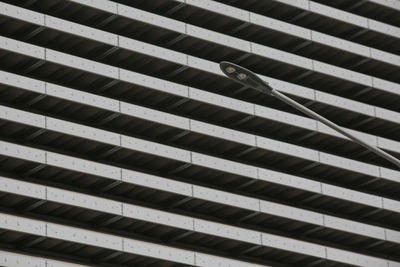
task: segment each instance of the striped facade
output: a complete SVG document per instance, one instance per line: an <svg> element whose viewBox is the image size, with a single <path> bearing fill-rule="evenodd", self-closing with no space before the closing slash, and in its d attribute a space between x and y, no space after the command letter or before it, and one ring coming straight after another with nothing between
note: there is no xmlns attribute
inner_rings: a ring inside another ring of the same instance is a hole
<svg viewBox="0 0 400 267"><path fill-rule="evenodd" d="M344 1L312 0L173 0L4 0L0 5L0 266L203 266L207 267L278 266L345 266L400 267L400 169L313 119L309 118L271 97L241 86L225 77L217 64L223 60L234 62L254 71L273 87L343 127L358 137L400 159L400 0Z"/></svg>

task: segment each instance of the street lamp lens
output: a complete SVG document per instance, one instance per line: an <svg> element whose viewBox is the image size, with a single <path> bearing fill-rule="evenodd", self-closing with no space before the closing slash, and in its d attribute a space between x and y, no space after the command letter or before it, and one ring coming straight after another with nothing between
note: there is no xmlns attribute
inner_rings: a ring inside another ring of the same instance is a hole
<svg viewBox="0 0 400 267"><path fill-rule="evenodd" d="M227 73L232 73L236 71L234 67L228 66L230 67L228 67L225 69Z"/></svg>
<svg viewBox="0 0 400 267"><path fill-rule="evenodd" d="M239 80L243 80L247 79L247 75L243 73L239 73L237 76L237 77Z"/></svg>

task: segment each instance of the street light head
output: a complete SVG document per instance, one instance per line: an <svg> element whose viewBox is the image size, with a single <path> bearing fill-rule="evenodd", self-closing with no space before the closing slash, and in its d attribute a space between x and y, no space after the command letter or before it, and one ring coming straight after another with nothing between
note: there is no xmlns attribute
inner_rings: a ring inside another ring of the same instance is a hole
<svg viewBox="0 0 400 267"><path fill-rule="evenodd" d="M254 73L247 69L233 63L225 61L220 62L220 67L223 73L229 78L243 85L247 86L256 90L260 92L268 94L272 94L273 88L268 85L268 83L264 81Z"/></svg>

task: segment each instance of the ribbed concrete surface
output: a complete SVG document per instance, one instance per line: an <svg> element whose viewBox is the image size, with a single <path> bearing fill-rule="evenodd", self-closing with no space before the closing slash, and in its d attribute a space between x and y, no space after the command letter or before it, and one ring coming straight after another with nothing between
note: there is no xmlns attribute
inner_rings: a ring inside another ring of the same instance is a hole
<svg viewBox="0 0 400 267"><path fill-rule="evenodd" d="M219 69L218 63L223 60L232 61L256 72L275 88L343 127L360 138L400 158L400 11L396 1L373 0L350 4L346 1L307 0L223 1L182 0L178 1L72 0L0 1L0 266L355 266L400 266L400 170L317 121L309 118L274 99L228 80Z"/></svg>

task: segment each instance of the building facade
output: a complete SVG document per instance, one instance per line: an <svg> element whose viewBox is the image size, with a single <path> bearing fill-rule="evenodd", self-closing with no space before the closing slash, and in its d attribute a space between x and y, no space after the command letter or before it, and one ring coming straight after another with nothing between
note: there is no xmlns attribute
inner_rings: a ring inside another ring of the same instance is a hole
<svg viewBox="0 0 400 267"><path fill-rule="evenodd" d="M242 86L226 78L217 65L222 59L239 64L257 73L273 87L343 127L358 137L400 159L400 2L395 0L341 1L315 0L217 0L141 0L7 0L0 4L0 266L203 266L207 267L278 266L350 266L391 267L400 266L400 172L398 168L317 121L302 114L271 97Z"/></svg>

